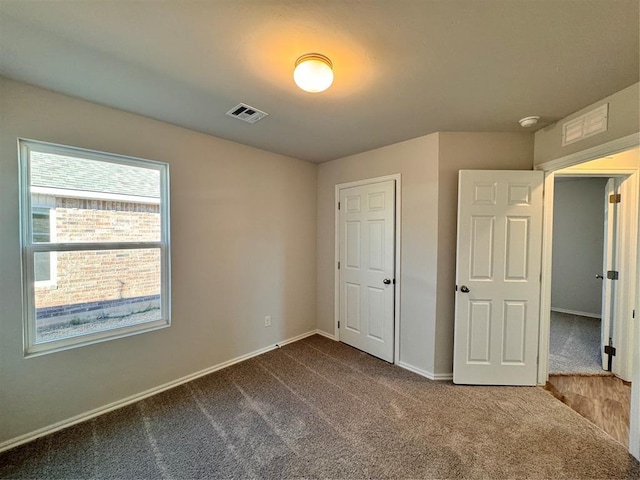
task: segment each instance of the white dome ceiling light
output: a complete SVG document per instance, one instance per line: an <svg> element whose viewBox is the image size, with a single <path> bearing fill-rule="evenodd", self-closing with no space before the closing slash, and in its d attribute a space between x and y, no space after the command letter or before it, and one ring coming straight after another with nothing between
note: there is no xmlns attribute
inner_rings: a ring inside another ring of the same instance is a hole
<svg viewBox="0 0 640 480"><path fill-rule="evenodd" d="M302 56L297 59L295 63L294 78L295 83L303 90L312 93L319 93L329 88L333 82L333 65L329 58L323 55L315 53L311 53Z"/></svg>
<svg viewBox="0 0 640 480"><path fill-rule="evenodd" d="M528 116L530 117L526 117L519 120L520 125L525 128L531 127L537 124L540 118L539 116Z"/></svg>

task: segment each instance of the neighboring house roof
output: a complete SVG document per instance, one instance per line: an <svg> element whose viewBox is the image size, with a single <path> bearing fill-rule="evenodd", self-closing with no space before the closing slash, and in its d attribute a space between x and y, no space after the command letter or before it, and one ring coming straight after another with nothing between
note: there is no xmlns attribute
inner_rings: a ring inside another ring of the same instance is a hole
<svg viewBox="0 0 640 480"><path fill-rule="evenodd" d="M59 155L31 151L31 185L68 190L77 190L113 194L160 198L160 176L159 171L151 169Z"/></svg>

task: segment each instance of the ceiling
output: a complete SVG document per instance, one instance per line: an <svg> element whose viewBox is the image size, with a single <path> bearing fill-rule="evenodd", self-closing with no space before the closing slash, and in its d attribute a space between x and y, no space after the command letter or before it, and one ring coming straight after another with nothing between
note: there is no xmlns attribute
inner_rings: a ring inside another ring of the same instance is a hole
<svg viewBox="0 0 640 480"><path fill-rule="evenodd" d="M262 149L318 163L438 131L522 132L517 119L531 115L542 116L541 127L640 80L639 0L411 0L365 1L235 0L142 2L138 1L24 1L0 0L0 74L8 77ZM317 95L304 92L295 87L292 76L294 62L300 55L316 51L332 58L336 80L330 89ZM242 101L270 114L254 126L226 116L226 111Z"/></svg>

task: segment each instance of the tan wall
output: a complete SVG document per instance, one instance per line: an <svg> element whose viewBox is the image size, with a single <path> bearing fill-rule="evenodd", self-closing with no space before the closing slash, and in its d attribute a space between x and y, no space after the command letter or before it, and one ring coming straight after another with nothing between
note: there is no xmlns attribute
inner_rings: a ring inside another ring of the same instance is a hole
<svg viewBox="0 0 640 480"><path fill-rule="evenodd" d="M534 164L536 165L612 141L640 131L640 83L636 83L620 91L578 111L555 123L536 132L535 141ZM562 147L562 125L566 122L571 120L604 104L609 102L608 125L608 130L604 132L566 146Z"/></svg>
<svg viewBox="0 0 640 480"><path fill-rule="evenodd" d="M0 400L0 443L289 338L315 329L316 268L314 263L316 235L316 165L241 145L5 79L0 79ZM172 266L172 324L169 328L33 358L24 359L22 348L22 317L18 195L17 136L168 162L170 166ZM272 314L272 327L264 328L264 315Z"/></svg>
<svg viewBox="0 0 640 480"><path fill-rule="evenodd" d="M457 230L457 193L458 171L462 169L515 170L528 170L532 169L533 153L533 134L487 133L440 133L438 183L438 251L437 300L435 344L435 373L444 375L452 373L453 357L453 342L455 289L455 277Z"/></svg>
<svg viewBox="0 0 640 480"><path fill-rule="evenodd" d="M334 189L336 184L396 173L402 173L402 219L400 325L400 361L431 375L448 375L452 373L457 202L457 179L459 169L531 169L533 160L533 134L471 133L439 133L407 141L320 165L318 175L318 299L318 328L331 334L334 329Z"/></svg>
<svg viewBox="0 0 640 480"><path fill-rule="evenodd" d="M580 173L586 170L605 170L628 169L635 169L640 167L640 146L632 149L602 158L577 164L561 170L563 173L572 172Z"/></svg>
<svg viewBox="0 0 640 480"><path fill-rule="evenodd" d="M318 280L317 312L318 328L330 334L334 334L334 261L335 227L334 195L336 184L400 173L402 177L402 217L400 325L400 361L427 372L433 372L434 346L437 245L437 217L438 173L437 169L438 135L434 134L321 164L318 170L318 197L317 258Z"/></svg>

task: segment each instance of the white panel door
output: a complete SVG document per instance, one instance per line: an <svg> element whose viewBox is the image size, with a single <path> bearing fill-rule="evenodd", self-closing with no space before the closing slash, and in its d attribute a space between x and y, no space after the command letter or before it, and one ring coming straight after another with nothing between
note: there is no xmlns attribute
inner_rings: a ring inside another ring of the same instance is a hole
<svg viewBox="0 0 640 480"><path fill-rule="evenodd" d="M618 203L609 204L609 196L618 193L617 178L610 178L606 184L604 206L605 210L604 217L603 273L602 300L601 345L602 368L605 370L613 369L613 365L609 365L609 355L605 354L604 349L613 337L613 321L615 309L615 281L607 278L607 271L617 271L615 254L616 250L617 216ZM611 360L613 364L613 357Z"/></svg>
<svg viewBox="0 0 640 480"><path fill-rule="evenodd" d="M535 385L537 380L537 363L541 264L543 171L487 171L461 170L459 177L457 258L454 352L454 383L464 384L519 385Z"/></svg>
<svg viewBox="0 0 640 480"><path fill-rule="evenodd" d="M340 263L339 278L340 293L339 304L339 336L341 341L389 362L393 362L394 334L394 279L395 189L394 180L341 189L339 199L340 203L339 218L339 259Z"/></svg>

